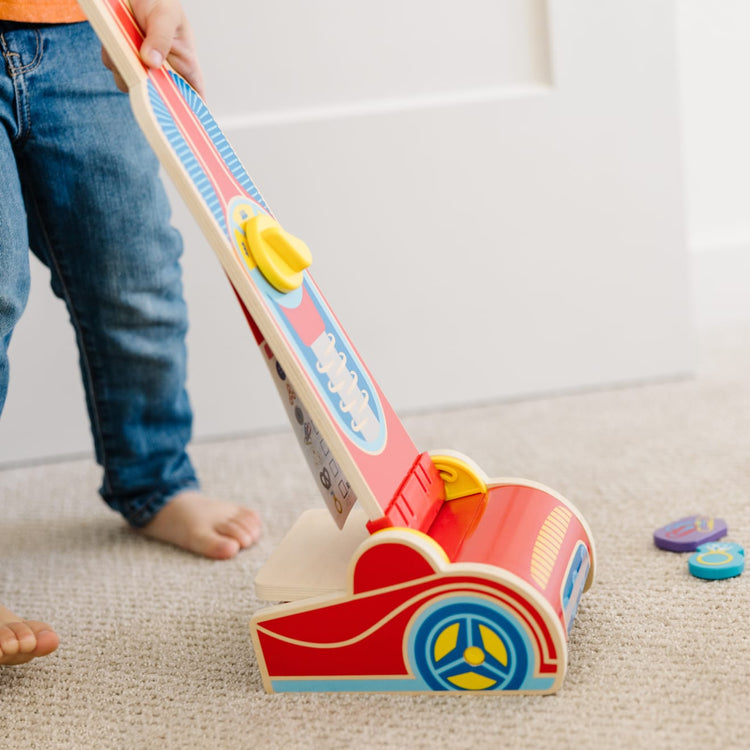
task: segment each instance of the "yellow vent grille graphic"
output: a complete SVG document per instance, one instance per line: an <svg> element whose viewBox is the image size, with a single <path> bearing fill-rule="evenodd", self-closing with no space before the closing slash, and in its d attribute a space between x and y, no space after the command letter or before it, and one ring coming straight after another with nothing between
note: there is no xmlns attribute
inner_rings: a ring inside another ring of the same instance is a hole
<svg viewBox="0 0 750 750"><path fill-rule="evenodd" d="M534 581L544 590L547 586L571 519L572 515L571 511L558 505L549 515L543 524L537 536L531 555L531 574Z"/></svg>

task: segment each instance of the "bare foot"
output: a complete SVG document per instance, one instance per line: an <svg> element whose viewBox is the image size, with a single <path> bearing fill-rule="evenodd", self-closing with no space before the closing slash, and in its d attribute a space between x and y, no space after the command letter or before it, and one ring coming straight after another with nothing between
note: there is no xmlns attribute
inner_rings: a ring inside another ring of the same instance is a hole
<svg viewBox="0 0 750 750"><path fill-rule="evenodd" d="M241 549L249 547L259 539L261 526L258 516L251 510L227 501L212 499L194 491L186 491L174 496L141 531L145 536L169 543L197 554L214 559L227 559L235 556Z"/></svg>
<svg viewBox="0 0 750 750"><path fill-rule="evenodd" d="M54 651L59 646L59 638L50 625L36 621L23 620L6 608L0 605L0 665L15 665L25 663L36 657L44 656Z"/></svg>

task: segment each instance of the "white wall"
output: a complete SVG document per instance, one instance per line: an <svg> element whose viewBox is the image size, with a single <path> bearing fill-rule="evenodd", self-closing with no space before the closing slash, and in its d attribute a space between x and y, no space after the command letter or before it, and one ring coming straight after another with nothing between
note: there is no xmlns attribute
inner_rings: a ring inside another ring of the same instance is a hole
<svg viewBox="0 0 750 750"><path fill-rule="evenodd" d="M708 328L738 320L750 320L750 153L750 4L745 0L678 0L677 10L681 85L688 239L692 257L696 318L701 327Z"/></svg>
<svg viewBox="0 0 750 750"><path fill-rule="evenodd" d="M446 0L383 0L376 5L340 0L276 3L184 0L197 29L212 109L283 224L312 245L315 277L398 411L671 376L691 370L692 350L678 108L674 10L671 2L604 0L468 0L460 5ZM283 425L284 416L223 275L182 204L175 199L175 220L188 241L185 269L192 323L190 388L196 408L196 433L205 437ZM14 381L0 428L0 463L90 450L72 341L58 303L45 291L45 274L36 267L32 300L12 346Z"/></svg>

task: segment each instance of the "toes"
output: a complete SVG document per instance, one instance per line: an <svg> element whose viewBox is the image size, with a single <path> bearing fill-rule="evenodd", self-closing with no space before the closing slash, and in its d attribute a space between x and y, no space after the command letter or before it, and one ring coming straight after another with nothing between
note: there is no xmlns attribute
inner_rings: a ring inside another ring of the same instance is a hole
<svg viewBox="0 0 750 750"><path fill-rule="evenodd" d="M0 627L0 665L13 665L25 663L35 657L47 655L56 649L59 644L59 638L46 623L34 621L13 621Z"/></svg>
<svg viewBox="0 0 750 750"><path fill-rule="evenodd" d="M236 540L241 548L246 548L257 542L260 536L260 523L258 517L250 511L246 514L244 513L227 520L217 526L216 531L221 534L232 538Z"/></svg>
<svg viewBox="0 0 750 750"><path fill-rule="evenodd" d="M47 655L56 650L59 645L59 636L47 625L43 623L31 623L35 626L41 626L41 629L36 632L37 645L33 655L37 656L42 656Z"/></svg>
<svg viewBox="0 0 750 750"><path fill-rule="evenodd" d="M206 498L198 493L185 491L175 497L140 531L147 536L213 559L227 559L235 556L240 550L254 544L260 536L261 523L258 516L251 510L232 503Z"/></svg>
<svg viewBox="0 0 750 750"><path fill-rule="evenodd" d="M260 521L253 511L243 511L242 513L227 519L216 525L216 530L218 533L236 540L242 550L251 546L260 539Z"/></svg>
<svg viewBox="0 0 750 750"><path fill-rule="evenodd" d="M247 534L251 545L260 539L262 526L259 516L253 511L248 509L244 509L241 515L235 519L235 522L244 529Z"/></svg>
<svg viewBox="0 0 750 750"><path fill-rule="evenodd" d="M229 559L235 556L241 548L241 543L230 535L225 535L218 533L206 537L200 549L196 550L199 554L212 559L222 560Z"/></svg>
<svg viewBox="0 0 750 750"><path fill-rule="evenodd" d="M36 637L29 624L21 621L7 623L2 627L0 627L0 653L5 656L11 657L21 654L26 654L32 652L36 645Z"/></svg>
<svg viewBox="0 0 750 750"><path fill-rule="evenodd" d="M240 550L251 546L260 538L260 520L252 511L244 510L230 518L223 520L215 525L212 534L206 537L204 546L201 553L214 559L228 559L235 556Z"/></svg>

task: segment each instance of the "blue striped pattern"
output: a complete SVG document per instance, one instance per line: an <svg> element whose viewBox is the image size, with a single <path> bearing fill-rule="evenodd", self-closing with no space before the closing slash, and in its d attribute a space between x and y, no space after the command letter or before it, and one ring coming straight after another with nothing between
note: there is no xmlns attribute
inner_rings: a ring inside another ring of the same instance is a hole
<svg viewBox="0 0 750 750"><path fill-rule="evenodd" d="M217 222L229 233L221 201L208 177L174 121L169 110L150 80L148 84L149 101L157 123ZM260 205L270 214L270 210L206 106L194 90L179 76L170 71L171 76L184 100L195 114L207 135L213 142L219 154L247 196Z"/></svg>

